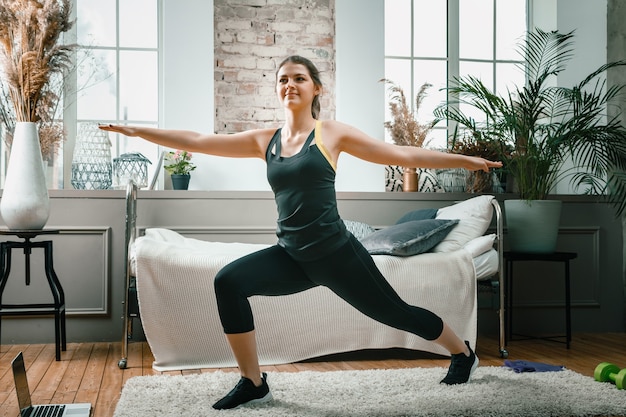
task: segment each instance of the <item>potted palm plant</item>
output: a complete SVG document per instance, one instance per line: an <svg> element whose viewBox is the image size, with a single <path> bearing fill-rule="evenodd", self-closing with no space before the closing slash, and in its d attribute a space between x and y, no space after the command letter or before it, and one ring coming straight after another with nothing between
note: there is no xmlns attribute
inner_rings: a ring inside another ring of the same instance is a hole
<svg viewBox="0 0 626 417"><path fill-rule="evenodd" d="M520 195L520 201L505 200L505 209L510 247L513 251L550 253L555 250L561 201L547 198L559 181L566 181L576 190L588 194L604 195L620 216L626 208L626 130L617 117L607 116L607 106L615 105L623 92L624 85L607 86L604 77L609 69L626 65L626 61L613 62L602 65L573 87L555 86L555 78L566 68L566 64L573 55L573 33L548 32L537 29L529 33L518 49L524 59L525 85L516 87L503 96L498 95L485 86L478 77L468 76L455 79L455 84L448 92L457 99L455 105L438 107L435 113L437 117L458 123L461 129L467 129L473 137L499 143L502 150L512 149L499 155L509 176L513 178L515 186L514 191ZM538 231L531 230L531 220L548 220L548 215L527 214L526 209L554 204L551 217L552 231L544 223ZM484 114L484 120L479 121L461 111L462 105ZM512 217L522 209L522 220L518 222ZM546 238L544 244L537 241L543 234Z"/></svg>

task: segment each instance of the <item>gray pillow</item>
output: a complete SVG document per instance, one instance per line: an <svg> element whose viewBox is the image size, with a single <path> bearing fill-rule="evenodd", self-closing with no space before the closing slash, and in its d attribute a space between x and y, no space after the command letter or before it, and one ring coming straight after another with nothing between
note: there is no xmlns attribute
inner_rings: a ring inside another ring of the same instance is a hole
<svg viewBox="0 0 626 417"><path fill-rule="evenodd" d="M401 217L395 224L398 224L410 221L418 220L435 219L439 209L433 208L428 208L426 209L420 209L408 212Z"/></svg>
<svg viewBox="0 0 626 417"><path fill-rule="evenodd" d="M361 242L371 255L379 254L399 256L410 256L420 254L428 251L441 242L458 222L458 220L427 219L410 221L388 227L377 231L363 238Z"/></svg>

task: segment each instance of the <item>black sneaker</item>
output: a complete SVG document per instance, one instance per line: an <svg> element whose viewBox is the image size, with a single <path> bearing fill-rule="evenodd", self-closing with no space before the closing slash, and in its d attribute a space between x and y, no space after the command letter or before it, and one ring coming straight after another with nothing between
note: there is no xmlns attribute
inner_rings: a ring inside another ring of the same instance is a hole
<svg viewBox="0 0 626 417"><path fill-rule="evenodd" d="M467 356L463 353L451 355L451 363L447 375L440 383L451 385L460 384L468 382L479 363L479 359L471 349L468 341L464 341L470 352L470 356Z"/></svg>
<svg viewBox="0 0 626 417"><path fill-rule="evenodd" d="M273 398L266 381L267 377L267 373L262 373L262 385L257 388L249 378L242 377L235 387L223 398L213 405L213 409L231 409L236 408L242 405L248 405L262 403L269 401Z"/></svg>

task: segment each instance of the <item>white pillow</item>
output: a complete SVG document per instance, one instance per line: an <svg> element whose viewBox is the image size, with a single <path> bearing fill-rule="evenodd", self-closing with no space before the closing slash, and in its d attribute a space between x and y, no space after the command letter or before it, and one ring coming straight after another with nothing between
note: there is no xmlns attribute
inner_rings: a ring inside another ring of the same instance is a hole
<svg viewBox="0 0 626 417"><path fill-rule="evenodd" d="M499 259L498 258L498 252L495 250L490 250L474 258L473 259L474 266L476 271L476 280L484 280L493 276L498 272Z"/></svg>
<svg viewBox="0 0 626 417"><path fill-rule="evenodd" d="M496 235L494 234L490 234L488 235L484 235L474 239L464 245L465 249L475 258L493 248L494 243Z"/></svg>
<svg viewBox="0 0 626 417"><path fill-rule="evenodd" d="M493 212L491 201L495 198L491 195L482 195L439 209L435 218L438 219L457 219L460 221L453 230L447 235L445 239L432 249L432 252L448 252L460 249L467 243L472 240L483 235L486 231L491 223Z"/></svg>

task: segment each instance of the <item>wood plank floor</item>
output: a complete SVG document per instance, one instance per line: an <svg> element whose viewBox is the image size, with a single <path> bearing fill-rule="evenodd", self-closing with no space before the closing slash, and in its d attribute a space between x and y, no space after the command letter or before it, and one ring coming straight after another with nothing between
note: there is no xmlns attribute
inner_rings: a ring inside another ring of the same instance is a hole
<svg viewBox="0 0 626 417"><path fill-rule="evenodd" d="M151 367L153 356L145 342L134 342L129 345L128 369L120 370L117 365L122 350L119 343L70 343L60 362L55 361L54 345L4 345L0 347L0 417L15 417L19 415L13 384L10 362L20 350L24 353L28 377L34 403L90 402L94 406L93 417L108 417L112 416L125 381L134 376L158 374ZM611 362L621 367L626 367L626 333L575 334L571 347L568 351L563 344L539 340L513 341L508 346L510 359L520 359L561 365L585 375L592 376L597 363L605 361ZM322 358L322 360L264 367L263 370L271 372L295 372L305 370L318 371L448 366L449 359L417 352L401 350L361 352ZM497 339L488 337L479 337L476 350L483 366L500 366L504 362L499 356ZM203 369L176 373L211 372L215 369ZM233 368L223 370L236 372Z"/></svg>

